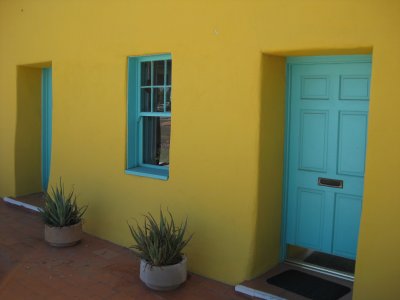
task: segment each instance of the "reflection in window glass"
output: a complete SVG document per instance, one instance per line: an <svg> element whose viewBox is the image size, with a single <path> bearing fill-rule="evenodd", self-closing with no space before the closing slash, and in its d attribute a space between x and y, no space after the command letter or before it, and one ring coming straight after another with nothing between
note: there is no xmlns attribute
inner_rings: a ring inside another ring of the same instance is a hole
<svg viewBox="0 0 400 300"><path fill-rule="evenodd" d="M153 111L158 112L163 112L164 110L164 88L154 88L153 91L153 102L154 108L153 106Z"/></svg>
<svg viewBox="0 0 400 300"><path fill-rule="evenodd" d="M171 119L170 117L143 117L143 163L146 164L156 165L160 166L169 165L169 151L170 141Z"/></svg>
<svg viewBox="0 0 400 300"><path fill-rule="evenodd" d="M150 112L151 110L151 89L149 88L142 88L141 91L141 112Z"/></svg>
<svg viewBox="0 0 400 300"><path fill-rule="evenodd" d="M148 86L152 85L151 80L151 62L142 62L141 65L141 86Z"/></svg>
<svg viewBox="0 0 400 300"><path fill-rule="evenodd" d="M154 63L153 70L154 74L153 85L164 85L164 68L165 62L163 61L155 61Z"/></svg>
<svg viewBox="0 0 400 300"><path fill-rule="evenodd" d="M171 111L171 89L169 86L166 90L166 111L169 112Z"/></svg>
<svg viewBox="0 0 400 300"><path fill-rule="evenodd" d="M166 81L166 85L171 85L171 74L172 62L173 61L169 60L167 62L167 68Z"/></svg>

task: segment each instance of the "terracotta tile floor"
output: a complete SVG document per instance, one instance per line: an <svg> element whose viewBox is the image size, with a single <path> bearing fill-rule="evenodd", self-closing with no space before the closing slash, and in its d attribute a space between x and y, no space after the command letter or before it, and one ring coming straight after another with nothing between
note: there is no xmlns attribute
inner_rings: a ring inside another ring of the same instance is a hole
<svg viewBox="0 0 400 300"><path fill-rule="evenodd" d="M59 249L50 247L43 242L43 226L38 215L25 209L6 204L0 198L0 299L4 300L67 299L138 299L142 300L183 299L231 300L250 299L242 295L235 293L233 287L194 275L190 275L187 282L177 290L169 292L155 292L148 289L140 282L138 275L138 258L129 250L86 234L83 241L75 247Z"/></svg>
<svg viewBox="0 0 400 300"><path fill-rule="evenodd" d="M44 194L41 192L37 193L35 193L22 196L15 198L11 198L27 204L38 207L43 207L44 203Z"/></svg>

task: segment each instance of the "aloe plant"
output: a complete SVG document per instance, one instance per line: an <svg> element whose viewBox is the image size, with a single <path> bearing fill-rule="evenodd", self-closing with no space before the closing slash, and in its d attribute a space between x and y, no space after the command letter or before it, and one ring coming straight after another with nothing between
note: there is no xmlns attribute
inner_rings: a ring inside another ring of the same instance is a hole
<svg viewBox="0 0 400 300"><path fill-rule="evenodd" d="M182 251L191 239L192 235L187 239L184 238L187 226L187 220L178 226L176 225L172 215L168 210L169 217L167 218L160 208L160 219L158 223L151 214L144 215L144 225L140 227L137 221L135 226L128 223L132 237L137 244L131 247L132 248L138 250L140 257L152 266L163 266L177 264L182 260Z"/></svg>
<svg viewBox="0 0 400 300"><path fill-rule="evenodd" d="M82 217L86 211L87 205L79 208L76 202L76 196L73 190L68 193L65 192L64 186L60 178L59 184L55 188L51 187L51 193L45 193L45 200L44 207L38 210L43 220L47 225L54 227L61 227L70 226L79 223L82 219Z"/></svg>

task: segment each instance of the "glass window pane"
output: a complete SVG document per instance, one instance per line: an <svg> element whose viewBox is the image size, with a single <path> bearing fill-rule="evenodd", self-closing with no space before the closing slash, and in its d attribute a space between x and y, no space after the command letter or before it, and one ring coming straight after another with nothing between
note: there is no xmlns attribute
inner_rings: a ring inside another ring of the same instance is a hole
<svg viewBox="0 0 400 300"><path fill-rule="evenodd" d="M141 112L151 112L151 89L149 88L142 88L141 91Z"/></svg>
<svg viewBox="0 0 400 300"><path fill-rule="evenodd" d="M143 163L148 164L163 166L164 165L169 165L170 132L171 124L171 117L143 117Z"/></svg>
<svg viewBox="0 0 400 300"><path fill-rule="evenodd" d="M141 65L141 86L151 86L151 62L142 62Z"/></svg>
<svg viewBox="0 0 400 300"><path fill-rule="evenodd" d="M169 165L169 156L170 140L171 124L171 120L170 116L165 118L160 118L160 127L161 135L160 154L160 158L159 165Z"/></svg>
<svg viewBox="0 0 400 300"><path fill-rule="evenodd" d="M167 62L167 68L166 81L166 85L171 85L171 78L172 68L171 70L172 66L172 62L173 61L169 60Z"/></svg>
<svg viewBox="0 0 400 300"><path fill-rule="evenodd" d="M164 61L154 61L153 71L154 73L153 85L164 85Z"/></svg>
<svg viewBox="0 0 400 300"><path fill-rule="evenodd" d="M153 91L153 111L156 112L164 112L164 88L154 88Z"/></svg>
<svg viewBox="0 0 400 300"><path fill-rule="evenodd" d="M166 89L166 111L169 112L171 111L171 88L169 87L167 88Z"/></svg>

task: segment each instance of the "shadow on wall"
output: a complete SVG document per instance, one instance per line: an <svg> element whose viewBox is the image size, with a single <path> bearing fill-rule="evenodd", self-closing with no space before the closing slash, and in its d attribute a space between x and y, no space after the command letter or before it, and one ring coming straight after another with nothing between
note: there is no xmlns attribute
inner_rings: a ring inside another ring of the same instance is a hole
<svg viewBox="0 0 400 300"><path fill-rule="evenodd" d="M23 66L17 66L17 118L15 142L15 196L28 194L41 191L41 68L35 68Z"/></svg>
<svg viewBox="0 0 400 300"><path fill-rule="evenodd" d="M263 273L274 266L279 263L281 235L282 195L282 190L284 159L284 138L285 116L285 101L286 61L285 57L267 55L263 55L261 67L261 88L259 154L259 171L257 216L254 240L253 262L249 271L249 277L254 277Z"/></svg>

